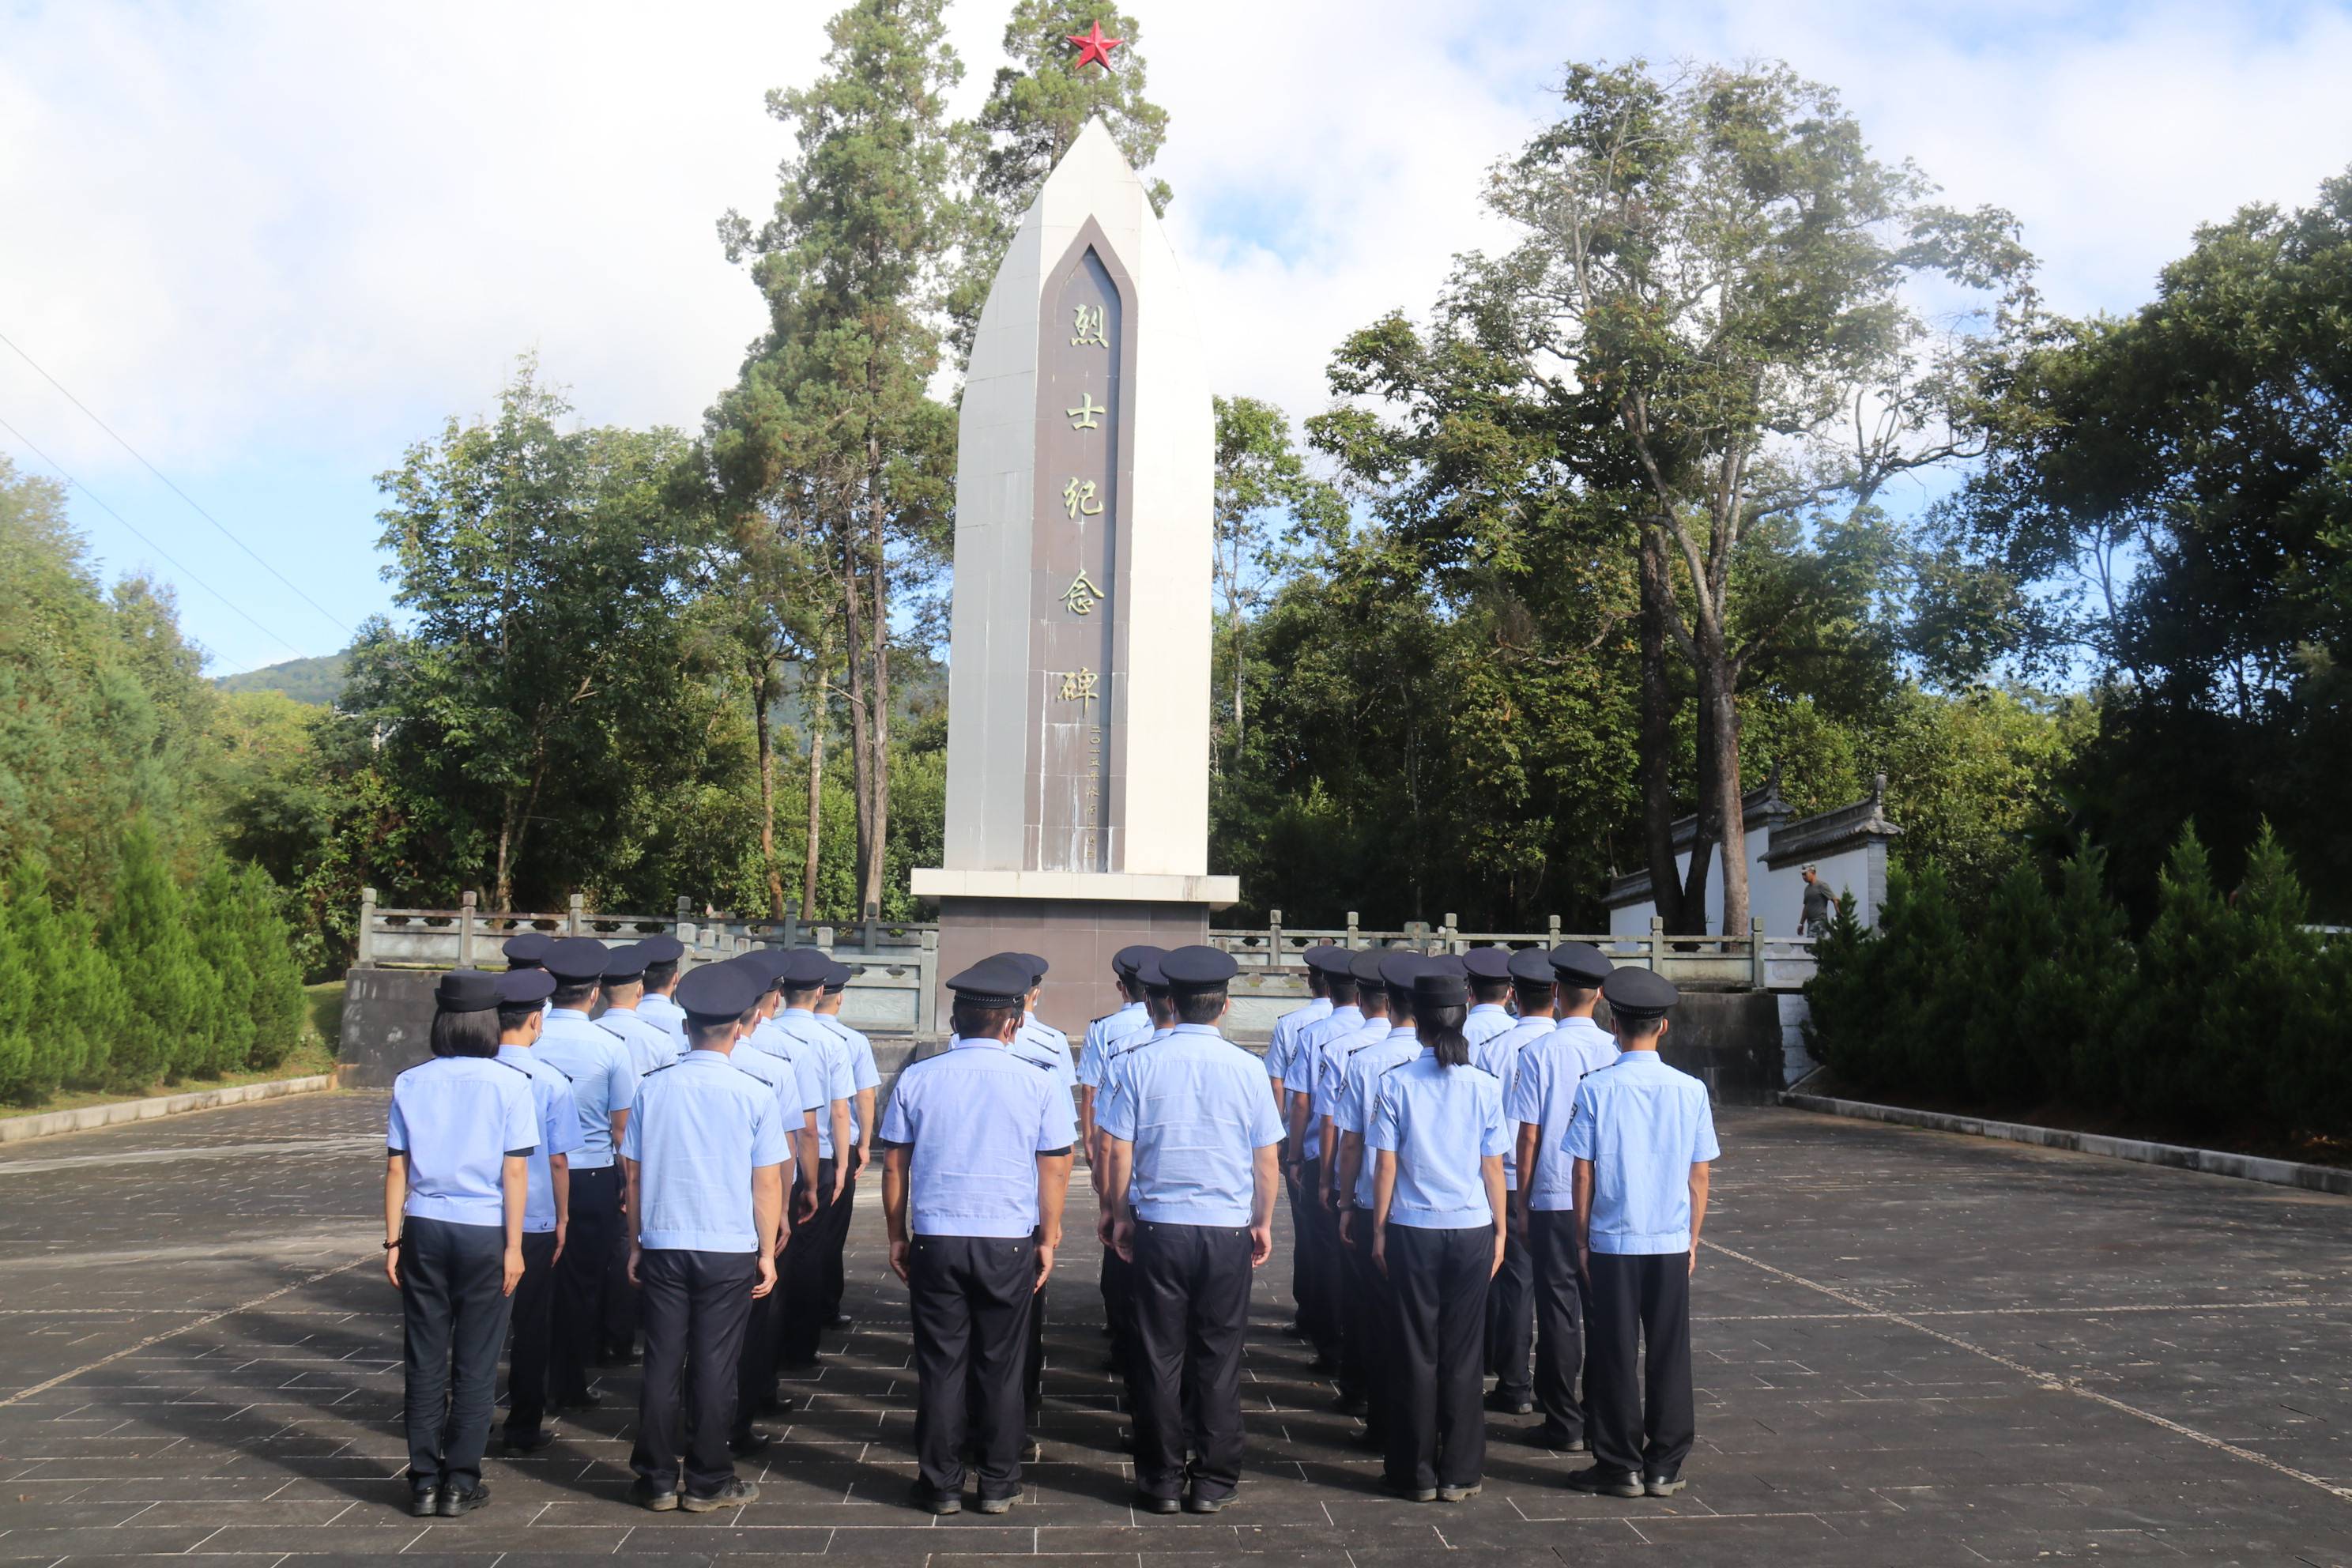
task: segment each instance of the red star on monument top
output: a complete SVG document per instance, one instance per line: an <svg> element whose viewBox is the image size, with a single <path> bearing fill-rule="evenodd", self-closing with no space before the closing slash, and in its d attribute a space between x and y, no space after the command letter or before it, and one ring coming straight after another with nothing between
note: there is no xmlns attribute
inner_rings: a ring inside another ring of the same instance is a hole
<svg viewBox="0 0 2352 1568"><path fill-rule="evenodd" d="M1078 57L1072 68L1081 68L1090 63L1100 64L1107 71L1110 69L1109 51L1124 43L1122 39L1105 37L1098 20L1092 22L1088 35L1066 35L1066 41L1078 47Z"/></svg>

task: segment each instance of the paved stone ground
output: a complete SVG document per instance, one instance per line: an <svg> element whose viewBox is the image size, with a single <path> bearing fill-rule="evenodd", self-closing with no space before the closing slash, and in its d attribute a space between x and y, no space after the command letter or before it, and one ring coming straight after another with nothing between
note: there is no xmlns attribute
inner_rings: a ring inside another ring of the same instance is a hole
<svg viewBox="0 0 2352 1568"><path fill-rule="evenodd" d="M489 1466L496 1503L465 1521L422 1524L402 1511L397 1301L378 1271L381 1096L338 1094L48 1140L0 1155L0 1562L47 1564L169 1553L268 1565L316 1555L522 1567L594 1556L695 1563L814 1553L879 1564L1064 1555L1251 1564L1803 1563L1932 1564L2096 1558L2352 1563L2351 1200L1788 1111L1726 1111L1709 1242L1695 1290L1701 1436L1682 1497L1630 1503L1575 1497L1559 1481L1576 1461L1517 1446L1496 1421L1485 1496L1461 1506L1395 1504L1371 1494L1375 1469L1278 1326L1290 1313L1284 1264L1260 1276L1247 1374L1253 1453L1244 1507L1211 1521L1131 1515L1087 1239L1068 1248L1051 1344L1045 1450L1024 1504L1003 1519L930 1521L898 1501L913 1467L903 1298L881 1264L879 1211L862 1200L851 1267L857 1330L829 1356L751 1508L709 1516L646 1515L622 1504L635 1373L607 1374L614 1405L573 1423L545 1455Z"/></svg>

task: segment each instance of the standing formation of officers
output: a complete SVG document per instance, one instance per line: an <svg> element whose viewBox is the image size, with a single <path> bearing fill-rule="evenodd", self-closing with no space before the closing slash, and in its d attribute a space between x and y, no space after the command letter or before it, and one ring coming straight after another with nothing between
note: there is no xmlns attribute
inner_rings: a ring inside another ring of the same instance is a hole
<svg viewBox="0 0 2352 1568"><path fill-rule="evenodd" d="M631 1500L653 1510L740 1506L759 1495L733 1461L771 1446L753 1417L781 1412L780 1371L812 1364L842 1316L842 1251L859 1176L878 1146L890 1267L909 1290L918 1395L916 1505L940 1515L962 1510L969 1470L979 1512L1001 1513L1017 1500L1039 1405L1044 1321L1075 1154L1083 1144L1095 1195L1111 1361L1128 1388L1137 1507L1213 1514L1237 1500L1244 1448L1239 1390L1253 1270L1269 1258L1276 1191L1290 1192L1297 1324L1383 1462L1382 1489L1410 1501L1460 1500L1481 1489L1487 1411L1541 1416L1527 1441L1594 1458L1569 1484L1606 1496L1670 1495L1694 1437L1686 1295L1716 1146L1705 1086L1657 1058L1675 989L1585 946L1450 957L1318 948L1306 954L1315 999L1280 1020L1263 1062L1223 1037L1235 962L1217 949L1128 947L1113 959L1122 1007L1088 1026L1080 1052L1033 1012L1047 967L1035 954L999 953L954 977L950 1047L907 1068L881 1114L871 1044L835 1017L851 971L814 950L763 950L677 974L682 948L667 937L623 947L527 934L509 943L507 973L455 973L440 982L431 1059L396 1080L387 1131L386 1270L404 1295L413 1511L452 1518L480 1507L499 1352L512 1329L506 1447L545 1447L545 1411L599 1404L590 1368L645 1356Z"/></svg>

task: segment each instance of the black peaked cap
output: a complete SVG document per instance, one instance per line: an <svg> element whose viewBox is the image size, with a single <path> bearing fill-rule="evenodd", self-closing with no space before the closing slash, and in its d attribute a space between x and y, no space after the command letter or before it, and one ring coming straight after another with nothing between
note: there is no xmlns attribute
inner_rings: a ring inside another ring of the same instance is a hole
<svg viewBox="0 0 2352 1568"><path fill-rule="evenodd" d="M947 981L947 986L961 1003L982 1007L1010 1007L1021 1005L1029 989L1028 969L1019 955L998 953L984 959Z"/></svg>
<svg viewBox="0 0 2352 1568"><path fill-rule="evenodd" d="M794 948L783 951L775 965L775 974L788 990L798 991L819 988L824 985L831 961L822 951L813 948Z"/></svg>
<svg viewBox="0 0 2352 1568"><path fill-rule="evenodd" d="M685 953L685 945L676 937L666 933L646 937L637 944L648 966L679 961Z"/></svg>
<svg viewBox="0 0 2352 1568"><path fill-rule="evenodd" d="M1382 965L1386 954L1381 949L1367 949L1354 952L1350 957L1349 969L1360 985L1377 986L1384 984Z"/></svg>
<svg viewBox="0 0 2352 1568"><path fill-rule="evenodd" d="M720 1022L739 1018L757 1003L767 988L768 976L761 967L740 958L698 966L681 979L675 1000L689 1017L707 1022Z"/></svg>
<svg viewBox="0 0 2352 1568"><path fill-rule="evenodd" d="M1406 951L1392 950L1381 953L1378 963L1378 975L1381 983L1393 989L1410 991L1415 979L1428 964L1428 961L1420 954Z"/></svg>
<svg viewBox="0 0 2352 1568"><path fill-rule="evenodd" d="M476 970L458 970L444 974L436 984L435 997L437 1008L442 1012L461 1013L482 1011L497 1005L499 994L498 975Z"/></svg>
<svg viewBox="0 0 2352 1568"><path fill-rule="evenodd" d="M510 1006L534 1005L546 1000L556 987L555 976L542 969L511 971L497 977L497 1001L500 1005Z"/></svg>
<svg viewBox="0 0 2352 1568"><path fill-rule="evenodd" d="M1601 985L1602 994L1616 1017L1631 1024L1664 1017L1678 1000L1678 990L1671 982L1645 968L1629 966L1613 970Z"/></svg>
<svg viewBox="0 0 2352 1568"><path fill-rule="evenodd" d="M855 969L835 960L828 960L824 981L824 990L829 994L842 992L856 973Z"/></svg>
<svg viewBox="0 0 2352 1568"><path fill-rule="evenodd" d="M609 984L627 984L640 980L648 962L639 942L613 947L607 953L602 978Z"/></svg>
<svg viewBox="0 0 2352 1568"><path fill-rule="evenodd" d="M1329 976L1343 976L1350 974L1352 955L1347 949L1327 944L1309 948L1301 955L1304 964L1311 971Z"/></svg>
<svg viewBox="0 0 2352 1568"><path fill-rule="evenodd" d="M1477 979L1490 981L1507 979L1509 975L1510 952L1507 949L1492 946L1484 946L1472 949L1461 958L1468 974Z"/></svg>
<svg viewBox="0 0 2352 1568"><path fill-rule="evenodd" d="M1416 1012L1423 1009L1465 1005L1468 996L1467 976L1429 965L1414 976L1412 986Z"/></svg>
<svg viewBox="0 0 2352 1568"><path fill-rule="evenodd" d="M1544 949L1531 948L1514 952L1507 963L1508 973L1514 981L1547 986L1554 981L1555 973L1550 956Z"/></svg>
<svg viewBox="0 0 2352 1568"><path fill-rule="evenodd" d="M1553 949L1549 956L1549 963L1561 984L1589 987L1601 985L1610 976L1615 967L1607 955L1591 943L1570 942Z"/></svg>
<svg viewBox="0 0 2352 1568"><path fill-rule="evenodd" d="M551 945L543 961L544 968L567 984L582 984L600 981L605 970L608 950L604 942L593 938L574 937L559 940Z"/></svg>
<svg viewBox="0 0 2352 1568"><path fill-rule="evenodd" d="M1189 945L1171 951L1161 960L1160 967L1171 988L1199 991L1213 990L1227 985L1238 972L1238 963L1229 953L1205 945Z"/></svg>
<svg viewBox="0 0 2352 1568"><path fill-rule="evenodd" d="M1130 979L1138 978L1141 968L1146 962L1162 956L1165 951L1152 944L1135 944L1121 949L1113 956L1112 964L1115 972L1123 977Z"/></svg>
<svg viewBox="0 0 2352 1568"><path fill-rule="evenodd" d="M546 933L535 931L525 931L506 939L501 947L502 953L510 963L534 964L542 962L554 939Z"/></svg>

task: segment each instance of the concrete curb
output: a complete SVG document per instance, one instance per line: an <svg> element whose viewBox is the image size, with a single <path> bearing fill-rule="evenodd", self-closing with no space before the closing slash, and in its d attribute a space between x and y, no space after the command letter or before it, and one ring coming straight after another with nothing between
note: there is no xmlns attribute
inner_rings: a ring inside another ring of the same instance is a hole
<svg viewBox="0 0 2352 1568"><path fill-rule="evenodd" d="M1822 1113L1994 1139L2293 1187L2339 1195L2352 1195L2352 1171L2210 1150L2013 1123L1784 1091L1780 1100L1782 1105Z"/></svg>
<svg viewBox="0 0 2352 1568"><path fill-rule="evenodd" d="M107 1103L71 1110L0 1119L0 1144L100 1128L187 1112L332 1089L332 1074L197 1090L169 1096Z"/></svg>

